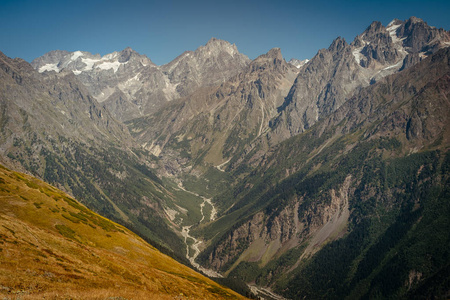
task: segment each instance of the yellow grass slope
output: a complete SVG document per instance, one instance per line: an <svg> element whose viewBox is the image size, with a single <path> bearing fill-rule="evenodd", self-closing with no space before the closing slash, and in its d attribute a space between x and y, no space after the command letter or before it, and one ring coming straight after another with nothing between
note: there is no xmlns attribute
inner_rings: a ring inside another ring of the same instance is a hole
<svg viewBox="0 0 450 300"><path fill-rule="evenodd" d="M221 286L161 253L127 229L92 212L67 195L55 188L29 176L8 170L0 166L0 296L9 299L155 299L239 299L243 297Z"/></svg>

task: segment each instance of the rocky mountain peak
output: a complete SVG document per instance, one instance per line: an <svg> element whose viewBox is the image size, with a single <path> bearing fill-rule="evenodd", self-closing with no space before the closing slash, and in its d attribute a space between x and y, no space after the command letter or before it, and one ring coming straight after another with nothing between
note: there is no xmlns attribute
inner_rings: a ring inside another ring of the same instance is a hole
<svg viewBox="0 0 450 300"><path fill-rule="evenodd" d="M263 54L257 57L251 64L256 64L261 61L272 60L275 62L276 60L280 61L284 59L283 58L280 48L273 48L270 50L265 54Z"/></svg>
<svg viewBox="0 0 450 300"><path fill-rule="evenodd" d="M224 40L218 39L214 37L213 37L209 39L205 46L208 47L219 47L221 46L230 44L230 43Z"/></svg>
<svg viewBox="0 0 450 300"><path fill-rule="evenodd" d="M450 43L450 36L448 31L431 27L420 19L413 17L406 21L395 19L385 27L378 21L372 22L349 46L343 38L339 37L333 41L328 49L321 49L313 59L305 67L300 69L298 76L285 101L280 108L280 115L272 123L277 136L273 136L273 141L284 133L286 138L297 134L310 127L324 116L334 111L344 103L356 89L372 84L387 76L412 66L443 47L448 47Z"/></svg>
<svg viewBox="0 0 450 300"><path fill-rule="evenodd" d="M394 18L386 27L388 28L394 26L400 25L404 23L404 22L396 18Z"/></svg>
<svg viewBox="0 0 450 300"><path fill-rule="evenodd" d="M283 59L281 52L281 49L279 48L272 48L271 51L270 49L266 55L270 58L281 60Z"/></svg>
<svg viewBox="0 0 450 300"><path fill-rule="evenodd" d="M136 56L136 55L140 56L138 53L131 48L129 47L127 47L119 53L120 55L118 59L118 61L122 63L126 62L130 60L132 56Z"/></svg>
<svg viewBox="0 0 450 300"><path fill-rule="evenodd" d="M414 31L419 29L419 28L428 30L434 28L432 28L425 22L421 19L416 17L412 17L410 18L404 22L404 34L410 34Z"/></svg>
<svg viewBox="0 0 450 300"><path fill-rule="evenodd" d="M289 67L293 66L285 62L282 55L280 48L274 48L270 50L265 54L261 55L254 60L251 64L251 72L259 71L264 70L273 70L275 69L284 70Z"/></svg>
<svg viewBox="0 0 450 300"><path fill-rule="evenodd" d="M219 39L212 37L206 44L205 46L200 46L194 53L198 55L215 56L220 54L221 53L226 53L232 56L233 56L241 53L239 53L235 44L232 44L227 41Z"/></svg>
<svg viewBox="0 0 450 300"><path fill-rule="evenodd" d="M239 53L235 45L223 40L212 38L206 44L197 48L194 52L190 51L185 52L169 63L160 68L168 77L172 84L176 85L176 90L180 96L186 96L192 92L201 85L208 86L220 84L232 76L236 74L251 62L246 55Z"/></svg>
<svg viewBox="0 0 450 300"><path fill-rule="evenodd" d="M384 27L381 22L377 21L373 21L365 31L366 34L371 35L372 35L381 31L385 28Z"/></svg>
<svg viewBox="0 0 450 300"><path fill-rule="evenodd" d="M121 51L124 52L132 52L137 53L137 52L133 50L130 46L128 46L123 50Z"/></svg>
<svg viewBox="0 0 450 300"><path fill-rule="evenodd" d="M329 47L328 50L331 52L339 52L343 50L344 48L348 46L348 44L343 37L339 37L335 39Z"/></svg>
<svg viewBox="0 0 450 300"><path fill-rule="evenodd" d="M44 55L39 57L34 60L31 64L35 69L37 65L42 65L46 63L56 63L60 62L63 58L69 54L70 52L63 50L54 50L44 54Z"/></svg>
<svg viewBox="0 0 450 300"><path fill-rule="evenodd" d="M17 84L22 85L26 83L24 82L30 81L31 77L36 73L34 69L30 66L28 62L20 58L11 59L0 51L0 75L0 79L4 79L4 74L14 80ZM1 87L0 91L2 91ZM2 75L1 73L4 72Z"/></svg>
<svg viewBox="0 0 450 300"><path fill-rule="evenodd" d="M411 17L402 24L397 30L397 36L403 39L403 45L409 53L413 54L422 52L422 58L427 55L434 53L441 48L450 46L450 33L443 29L439 29L430 26L420 18L415 17Z"/></svg>
<svg viewBox="0 0 450 300"><path fill-rule="evenodd" d="M363 33L357 36L352 44L357 47L365 46L369 44L375 43L380 44L387 44L391 43L390 34L382 24L378 21L374 21ZM393 26L392 29L396 29Z"/></svg>
<svg viewBox="0 0 450 300"><path fill-rule="evenodd" d="M420 18L413 16L411 16L407 21L406 23L425 23L426 25L426 22L425 22Z"/></svg>
<svg viewBox="0 0 450 300"><path fill-rule="evenodd" d="M145 55L140 54L134 50L130 47L125 48L125 49L118 53L118 62L121 63L125 63L131 61L138 62L144 66L152 65L153 66L157 66Z"/></svg>

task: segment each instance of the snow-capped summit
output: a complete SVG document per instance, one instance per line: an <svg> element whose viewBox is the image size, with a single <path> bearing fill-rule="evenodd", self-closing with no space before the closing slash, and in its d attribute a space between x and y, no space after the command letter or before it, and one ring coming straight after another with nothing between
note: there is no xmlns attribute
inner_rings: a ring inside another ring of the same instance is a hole
<svg viewBox="0 0 450 300"><path fill-rule="evenodd" d="M73 72L99 102L103 102L117 119L124 121L154 112L166 102L188 95L201 86L210 86L220 84L243 69L251 61L244 55L239 53L235 45L223 40L212 38L207 44L194 51L187 51L166 65L160 66L155 65L148 57L140 54L129 47L119 52L113 52L102 56L82 51L71 52L58 50L50 52L34 60L31 65L41 73L46 72L68 70Z"/></svg>
<svg viewBox="0 0 450 300"><path fill-rule="evenodd" d="M309 59L301 60L293 58L292 59L288 61L288 63L298 68L299 69L305 65L305 64L309 62Z"/></svg>
<svg viewBox="0 0 450 300"><path fill-rule="evenodd" d="M380 22L374 22L361 34L357 36L351 44L353 48L352 53L357 64L362 68L367 70L366 74L368 82L374 82L385 76L407 68L434 53L441 48L449 46L450 36L449 32L430 26L420 18L412 17L410 19L403 21L396 19L392 20L385 28Z"/></svg>
<svg viewBox="0 0 450 300"><path fill-rule="evenodd" d="M121 66L127 64L132 58L136 58L142 65L154 64L144 55L140 55L129 47L121 51L104 55L103 57L98 54L94 55L88 52L80 51L70 52L57 50L48 53L43 56L38 58L31 63L39 72L52 71L60 72L63 68L72 71L75 75L79 75L84 72L89 72L95 69L104 70L104 71L111 70L116 73Z"/></svg>

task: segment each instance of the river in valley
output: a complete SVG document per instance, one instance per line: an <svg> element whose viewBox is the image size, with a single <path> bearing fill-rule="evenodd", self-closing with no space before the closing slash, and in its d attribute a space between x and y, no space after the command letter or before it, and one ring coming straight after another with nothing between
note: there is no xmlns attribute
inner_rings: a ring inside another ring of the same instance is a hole
<svg viewBox="0 0 450 300"><path fill-rule="evenodd" d="M203 242L190 235L190 229L192 225L182 227L181 235L184 237L184 241L186 246L186 257L196 269L211 277L224 277L217 272L213 270L207 269L201 266L195 261L197 257L200 253L199 247ZM177 185L181 189L186 192L194 195L204 200L200 205L200 210L202 217L200 223L204 221L206 217L204 211L204 207L207 203L212 207L209 217L208 215L209 221L213 221L216 217L217 211L213 204L211 200L196 193L186 190L181 183ZM189 242L192 241L192 243Z"/></svg>

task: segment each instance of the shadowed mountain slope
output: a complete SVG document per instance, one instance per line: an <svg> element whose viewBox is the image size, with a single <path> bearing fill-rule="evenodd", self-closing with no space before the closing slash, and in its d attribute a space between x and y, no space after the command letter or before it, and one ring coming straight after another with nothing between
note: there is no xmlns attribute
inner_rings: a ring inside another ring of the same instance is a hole
<svg viewBox="0 0 450 300"><path fill-rule="evenodd" d="M421 295L446 297L450 257L446 249L450 244L450 237L447 233L449 204L448 199L450 129L450 104L448 96L450 89L450 48L441 50L414 66L361 90L335 112L303 133L281 143L258 161L251 152L244 160L248 165L254 165L256 159L258 167L238 183L235 188L214 199L221 210L217 219L207 227L197 228L197 234L211 240L210 246L198 256L204 265L219 270L232 277L270 287L289 298L368 298L377 296L404 298ZM238 170L232 176L242 176Z"/></svg>

